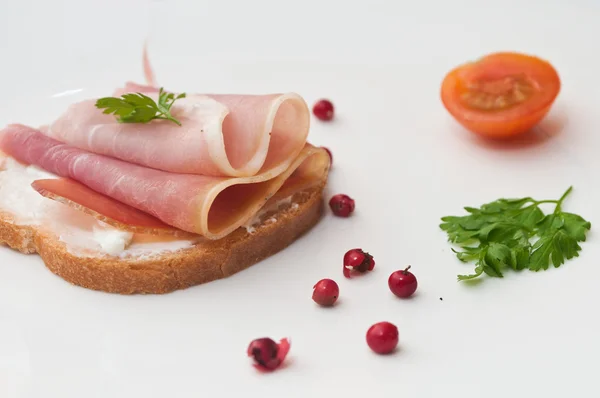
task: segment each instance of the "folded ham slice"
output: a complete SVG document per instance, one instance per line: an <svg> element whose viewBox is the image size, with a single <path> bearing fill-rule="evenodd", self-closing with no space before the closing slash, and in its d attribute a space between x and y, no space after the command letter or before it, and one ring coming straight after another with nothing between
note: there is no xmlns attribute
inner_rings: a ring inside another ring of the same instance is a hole
<svg viewBox="0 0 600 398"><path fill-rule="evenodd" d="M156 218L139 210L99 193L76 181L66 178L54 178L33 181L32 187L43 196L57 201L88 214L101 221L124 231L156 235L186 236L191 234L167 225Z"/></svg>
<svg viewBox="0 0 600 398"><path fill-rule="evenodd" d="M295 186L304 189L312 184L325 183L329 166L329 157L326 151L303 142L303 146L297 155L287 161L287 167L280 172L277 167L267 168L254 176L233 178L202 175L172 173L138 165L83 150L52 139L35 129L23 125L13 124L0 131L0 149L22 163L33 164L57 175L75 180L100 194L153 216L168 225L188 232L202 235L210 239L219 239L241 226L255 215L269 198L283 187L293 193ZM54 193L54 197L82 206L81 195L71 194L69 189ZM141 153L147 145L143 137L137 137ZM152 219L137 219L141 223L154 223ZM153 134L151 129L145 133ZM46 192L50 191L46 185Z"/></svg>
<svg viewBox="0 0 600 398"><path fill-rule="evenodd" d="M212 176L247 177L257 174L271 172L280 173L287 169L302 150L308 134L310 119L309 110L304 100L295 93L264 95L204 95L188 94L186 98L177 100L171 109L171 114L181 122L182 126L166 120L155 120L149 123L119 123L113 115L107 115L95 106L95 98L73 104L56 120L44 128L43 132L51 138L77 148L164 171ZM130 84L116 92L117 96L125 92L138 91L144 92L156 101L158 97L155 87Z"/></svg>

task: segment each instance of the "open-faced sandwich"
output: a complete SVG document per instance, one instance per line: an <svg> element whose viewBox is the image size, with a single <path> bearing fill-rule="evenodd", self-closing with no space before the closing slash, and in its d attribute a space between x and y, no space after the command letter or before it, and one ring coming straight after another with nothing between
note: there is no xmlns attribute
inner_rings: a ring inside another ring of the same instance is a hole
<svg viewBox="0 0 600 398"><path fill-rule="evenodd" d="M323 192L331 162L327 151L307 143L311 114L304 100L296 94L244 95L168 94L150 81L147 86L129 83L106 98L91 99L72 104L54 121L38 128L13 123L0 130L0 241L24 253L38 253L51 271L70 282L87 288L117 293L165 293L232 275L283 249L318 222L323 210Z"/></svg>

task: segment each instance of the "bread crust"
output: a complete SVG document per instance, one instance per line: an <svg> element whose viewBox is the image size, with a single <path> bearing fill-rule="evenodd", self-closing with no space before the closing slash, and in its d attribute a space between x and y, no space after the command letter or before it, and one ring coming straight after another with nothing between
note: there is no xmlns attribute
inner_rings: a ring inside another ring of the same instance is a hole
<svg viewBox="0 0 600 398"><path fill-rule="evenodd" d="M147 258L135 259L122 259L108 256L82 257L70 253L65 244L55 236L35 227L15 225L10 214L0 213L0 242L25 254L38 253L49 270L70 283L90 289L119 294L163 294L231 276L284 249L315 225L322 216L324 207L323 198L324 181L320 186L295 194L293 198L294 205L278 211L274 216L277 221L273 223L263 222L250 234L245 228L240 228L224 238L216 241L205 241L191 248Z"/></svg>

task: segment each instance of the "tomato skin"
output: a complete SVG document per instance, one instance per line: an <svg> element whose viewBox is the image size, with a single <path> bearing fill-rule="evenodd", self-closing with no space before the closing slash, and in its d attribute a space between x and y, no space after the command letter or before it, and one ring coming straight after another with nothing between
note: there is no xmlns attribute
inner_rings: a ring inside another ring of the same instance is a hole
<svg viewBox="0 0 600 398"><path fill-rule="evenodd" d="M449 72L444 78L441 88L441 99L444 106L447 110L463 127L472 132L488 138L510 138L527 132L536 125L546 116L559 93L561 88L560 77L552 65L546 61L536 57L518 53L502 52L487 55L477 61L461 65ZM469 93L472 82L497 80L516 75L525 76L530 83L532 94L522 102L500 109L478 109L466 103L462 96Z"/></svg>

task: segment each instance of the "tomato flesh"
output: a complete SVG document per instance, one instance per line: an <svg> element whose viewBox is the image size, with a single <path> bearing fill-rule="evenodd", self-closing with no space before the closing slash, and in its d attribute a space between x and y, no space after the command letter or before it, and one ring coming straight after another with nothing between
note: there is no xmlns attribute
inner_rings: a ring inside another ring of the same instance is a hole
<svg viewBox="0 0 600 398"><path fill-rule="evenodd" d="M499 138L512 137L527 132L544 118L550 109L560 91L561 83L558 73L551 64L537 57L518 53L495 53L486 56L477 61L459 66L447 74L442 83L441 98L446 109L456 120L468 130L486 137Z"/></svg>

